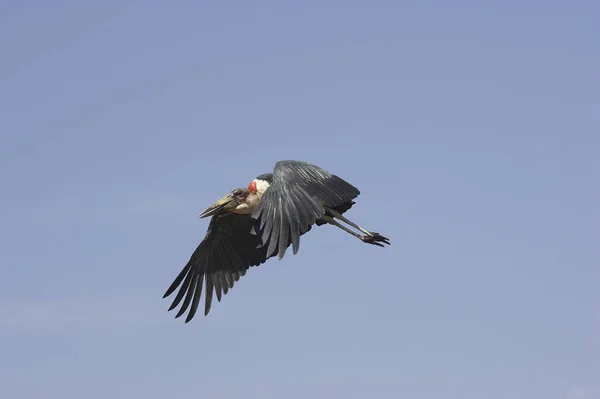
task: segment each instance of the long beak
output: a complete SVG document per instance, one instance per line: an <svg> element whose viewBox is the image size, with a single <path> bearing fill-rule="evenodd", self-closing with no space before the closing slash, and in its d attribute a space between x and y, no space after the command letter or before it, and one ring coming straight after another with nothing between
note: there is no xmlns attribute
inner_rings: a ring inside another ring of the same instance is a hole
<svg viewBox="0 0 600 399"><path fill-rule="evenodd" d="M234 201L234 197L230 194L228 194L216 202L201 213L200 212L199 218L203 218L211 216L223 210L230 210L232 207L232 205L236 205Z"/></svg>

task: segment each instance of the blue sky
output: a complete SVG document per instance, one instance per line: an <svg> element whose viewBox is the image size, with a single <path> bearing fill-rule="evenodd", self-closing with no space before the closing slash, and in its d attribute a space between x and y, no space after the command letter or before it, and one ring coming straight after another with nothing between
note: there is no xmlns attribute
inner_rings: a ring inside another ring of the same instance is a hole
<svg viewBox="0 0 600 399"><path fill-rule="evenodd" d="M364 397L439 399L600 399L600 251L599 247L600 95L600 6L592 1L433 2L421 2L215 2L147 2L4 1L0 6L0 218L0 263L0 396L9 398L297 398ZM384 249L366 245L327 225L303 237L299 254L253 268L211 312L186 325L167 311L170 301L160 298L205 233L207 222L195 216L232 188L243 187L281 159L302 159L319 165L357 185L362 193L348 217L365 227L389 236L393 246Z"/></svg>

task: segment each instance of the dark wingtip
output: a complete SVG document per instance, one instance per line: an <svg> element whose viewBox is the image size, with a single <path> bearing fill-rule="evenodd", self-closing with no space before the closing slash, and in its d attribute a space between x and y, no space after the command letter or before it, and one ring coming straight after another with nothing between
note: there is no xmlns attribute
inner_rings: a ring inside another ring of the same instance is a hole
<svg viewBox="0 0 600 399"><path fill-rule="evenodd" d="M182 306L182 307L176 315L175 318L179 318L181 316L185 313L186 307Z"/></svg>
<svg viewBox="0 0 600 399"><path fill-rule="evenodd" d="M172 294L178 286L178 284L174 284L174 282L165 292L162 298L166 298Z"/></svg>
<svg viewBox="0 0 600 399"><path fill-rule="evenodd" d="M186 324L190 322L194 317L195 316L195 312L190 312L185 320L185 322Z"/></svg>
<svg viewBox="0 0 600 399"><path fill-rule="evenodd" d="M165 298L172 294L179 286L184 279L188 274L191 269L191 264L189 261L186 265L177 276L166 291L164 295L163 294L163 298Z"/></svg>

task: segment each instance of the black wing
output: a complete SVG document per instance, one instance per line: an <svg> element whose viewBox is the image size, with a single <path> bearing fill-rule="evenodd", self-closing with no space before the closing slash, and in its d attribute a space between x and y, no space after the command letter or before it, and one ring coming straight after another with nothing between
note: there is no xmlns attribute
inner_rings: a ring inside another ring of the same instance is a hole
<svg viewBox="0 0 600 399"><path fill-rule="evenodd" d="M250 234L254 221L249 215L227 214L217 215L212 217L205 237L191 256L187 264L176 278L163 296L165 298L170 295L181 285L169 311L175 308L185 296L184 301L176 317L180 317L192 303L186 320L187 324L194 316L198 307L204 282L206 282L205 301L205 316L210 312L214 291L218 301L246 272L249 267L260 265L266 261L266 248L257 248L260 244L260 237Z"/></svg>
<svg viewBox="0 0 600 399"><path fill-rule="evenodd" d="M280 259L284 256L287 247L292 243L294 255L298 252L300 236L308 231L314 222L325 214L324 206L332 208L345 204L357 197L361 193L358 189L342 179L317 166L308 163L297 161L281 161L276 163L272 177L272 182L263 195L259 204L252 214L252 218L256 219L253 231L261 240L264 246L269 246L266 253L269 257L277 254Z"/></svg>

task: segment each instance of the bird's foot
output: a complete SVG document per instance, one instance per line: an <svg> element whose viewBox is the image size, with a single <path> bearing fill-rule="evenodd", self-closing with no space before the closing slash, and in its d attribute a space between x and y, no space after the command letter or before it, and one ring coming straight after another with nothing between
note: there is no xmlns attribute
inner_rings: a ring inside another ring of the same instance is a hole
<svg viewBox="0 0 600 399"><path fill-rule="evenodd" d="M366 243L383 247L382 243L385 244L390 245L389 239L375 232L370 232L370 234L369 235L365 235L360 237L361 240Z"/></svg>

